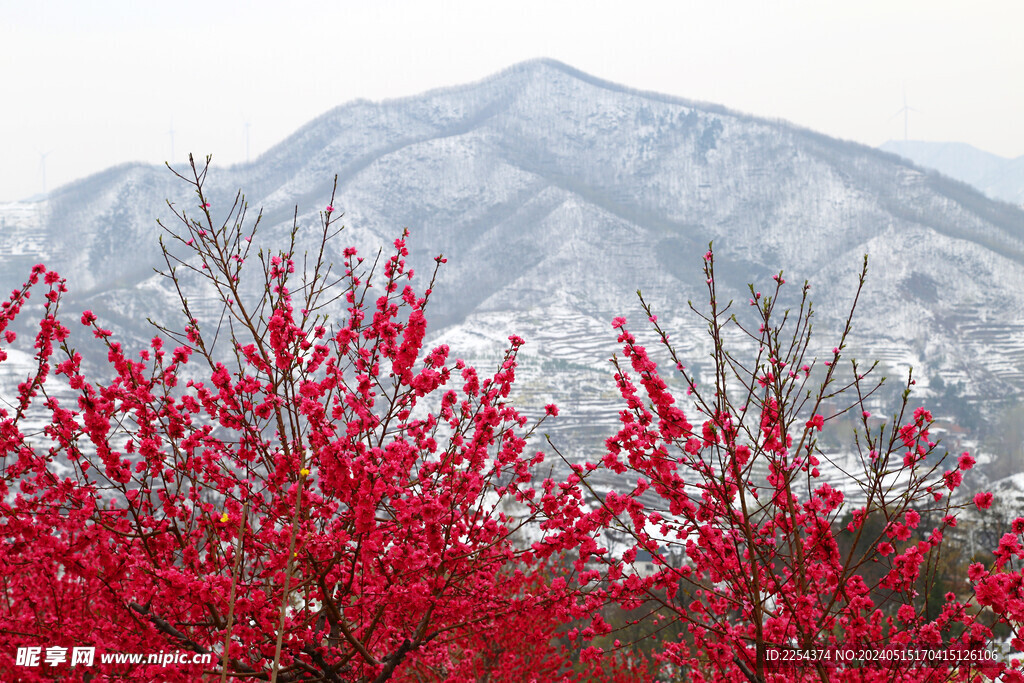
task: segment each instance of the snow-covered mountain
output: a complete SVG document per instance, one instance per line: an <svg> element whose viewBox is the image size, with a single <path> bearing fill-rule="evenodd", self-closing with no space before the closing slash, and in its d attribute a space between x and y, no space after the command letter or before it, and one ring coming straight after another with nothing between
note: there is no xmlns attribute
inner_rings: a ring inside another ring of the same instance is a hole
<svg viewBox="0 0 1024 683"><path fill-rule="evenodd" d="M989 197L1024 207L1024 156L1008 158L980 150L966 143L913 141L887 141L880 149L900 155L920 166L937 170L946 175L976 187Z"/></svg>
<svg viewBox="0 0 1024 683"><path fill-rule="evenodd" d="M335 173L347 230L332 248L337 259L348 244L375 251L409 226L413 259L420 271L437 252L449 258L430 308L432 331L468 359L494 361L508 333L528 339L521 384L524 400L537 407L553 400L564 406L557 428L571 453L584 447L580 434L607 437L618 408L607 360L616 350L610 319L624 314L638 330L647 325L634 295L638 288L653 303L692 366L707 370L705 328L686 306L704 300L700 258L714 240L721 286L743 303L748 280L764 284L781 268L790 282L812 281L822 346L832 348L836 323L848 308L863 254L870 253L870 275L856 320L854 347L860 358L879 358L897 370L913 364L922 389L935 377L960 385L970 400L1003 401L1024 391L1024 212L940 175L927 173L892 154L715 106L630 89L593 78L556 62L544 60L521 64L480 82L399 100L345 104L319 117L249 165L212 169L208 185L215 210L228 206L240 188L252 207L263 206L268 241L286 232L297 204L300 223L317 225L316 214L327 204ZM120 166L54 191L44 203L0 205L0 282L10 290L40 260L70 276L70 309L90 307L121 334L140 339L150 334L144 318L176 319L175 301L152 272L158 261L156 218L171 218L165 202L192 203L185 186L162 167Z"/></svg>

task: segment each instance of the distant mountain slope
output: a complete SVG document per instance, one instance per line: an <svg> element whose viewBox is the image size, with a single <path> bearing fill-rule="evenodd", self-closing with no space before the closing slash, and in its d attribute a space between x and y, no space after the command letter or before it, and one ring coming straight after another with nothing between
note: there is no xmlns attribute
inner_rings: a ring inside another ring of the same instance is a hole
<svg viewBox="0 0 1024 683"><path fill-rule="evenodd" d="M700 321L687 312L687 300L702 301L700 257L714 239L724 296L746 301L744 284L786 269L791 283L810 279L820 316L821 343L831 348L829 333L848 305L862 254L871 253L871 273L858 316L857 352L901 369L913 364L920 388L939 375L982 402L1006 399L1024 392L1024 212L986 197L960 182L923 171L893 155L788 125L731 112L721 107L636 91L590 77L556 62L541 60L516 66L478 83L388 102L352 102L324 114L250 164L211 171L210 188L215 211L230 204L238 187L247 193L250 207L263 206L268 245L290 227L295 204L302 224L315 224L337 173L340 205L349 228L332 248L337 260L347 243L374 250L410 226L413 259L420 270L440 251L449 258L430 310L433 335L448 338L457 354L489 357L512 331L529 340L521 391L537 405L554 400L568 407L559 422L574 434L605 435L616 410L606 361L616 349L609 320L624 313L638 329L644 327L634 293L639 287L654 304L698 369L708 353ZM193 200L165 168L122 166L56 190L46 203L0 206L0 277L8 288L18 283L32 259L42 259L69 274L74 295L69 308L90 306L122 334L142 339L147 315L166 320L175 317L175 300L149 269L158 265L155 218L169 218L165 198L187 207Z"/></svg>
<svg viewBox="0 0 1024 683"><path fill-rule="evenodd" d="M974 186L990 197L1020 206L1024 205L1024 156L1011 159L980 150L966 143L911 141L887 141L880 149L900 155L920 166L935 169L946 175Z"/></svg>

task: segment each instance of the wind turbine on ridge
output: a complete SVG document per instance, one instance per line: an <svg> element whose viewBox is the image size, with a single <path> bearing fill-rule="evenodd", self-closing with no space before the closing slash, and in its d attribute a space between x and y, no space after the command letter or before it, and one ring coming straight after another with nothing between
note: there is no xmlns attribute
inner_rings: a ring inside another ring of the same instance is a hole
<svg viewBox="0 0 1024 683"><path fill-rule="evenodd" d="M243 112L245 141L245 161L248 165L250 161L250 131L251 123L249 117Z"/></svg>
<svg viewBox="0 0 1024 683"><path fill-rule="evenodd" d="M907 103L906 88L904 85L903 94L903 107L893 115L890 119L891 120L902 114L904 118L904 142L908 142L908 136L909 114L912 111L916 113L921 113L916 109L908 106Z"/></svg>
<svg viewBox="0 0 1024 683"><path fill-rule="evenodd" d="M46 172L46 159L53 151L52 149L45 152L38 151L40 158L40 162L42 186L42 193L45 197L47 193Z"/></svg>

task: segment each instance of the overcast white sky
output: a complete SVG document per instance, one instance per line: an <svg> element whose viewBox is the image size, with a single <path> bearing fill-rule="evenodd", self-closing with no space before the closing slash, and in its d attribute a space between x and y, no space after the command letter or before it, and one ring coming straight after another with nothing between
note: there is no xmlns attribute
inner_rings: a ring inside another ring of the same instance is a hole
<svg viewBox="0 0 1024 683"><path fill-rule="evenodd" d="M384 99L476 80L534 56L552 57L598 77L631 86L716 103L757 115L782 118L827 134L874 145L903 136L903 96L917 112L910 113L910 139L962 141L1009 158L1024 154L1024 3L1016 1L782 1L624 2L543 0L318 2L173 0L167 2L0 0L0 201L27 198L43 189L43 152L48 189L128 160L161 163L170 157L172 127L175 156L214 154L216 164L246 160L246 123L252 158L322 112L355 98Z"/></svg>

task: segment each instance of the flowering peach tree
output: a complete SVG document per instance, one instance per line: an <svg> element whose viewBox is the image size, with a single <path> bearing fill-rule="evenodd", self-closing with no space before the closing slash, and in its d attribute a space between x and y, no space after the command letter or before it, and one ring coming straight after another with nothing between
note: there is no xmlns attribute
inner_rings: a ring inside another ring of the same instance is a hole
<svg viewBox="0 0 1024 683"><path fill-rule="evenodd" d="M925 599L940 579L945 541L970 502L954 496L975 459L965 453L953 464L940 457L930 431L933 416L924 408L909 409L910 379L896 413L883 420L870 415L866 402L879 385L870 381L871 368L841 364L851 328L852 308L838 343L820 368L810 357L812 311L806 284L795 311L778 310L784 281L780 273L769 296L750 288L751 323L744 323L717 299L713 252L703 256L709 306L701 315L710 333L714 376L706 386L686 369L650 307L640 299L686 396L679 402L653 359L619 317L613 321L624 357L613 360L623 405L618 433L607 439L604 458L575 467L570 482L599 503L560 518L578 551L579 580L602 596L679 638L662 638L659 655L665 677L699 681L840 680L847 681L1020 680L1024 599L1021 570L1024 518L1017 518L1000 542L990 567L977 562L939 605ZM819 445L819 436L832 420L859 423L851 458L840 459ZM994 658L992 621L1008 627L1014 658ZM599 614L579 639L611 638L609 623ZM604 493L590 486L590 477L600 472L618 478L620 486ZM857 502L823 479L825 468L843 475ZM980 511L992 504L992 493L980 493L972 501ZM746 339L750 357L735 350L736 336ZM868 265L866 258L853 303L859 297ZM642 572L638 556L649 560L655 570ZM598 657L601 649L595 640L588 653ZM610 648L626 647L616 638ZM689 418L680 406L692 406Z"/></svg>
<svg viewBox="0 0 1024 683"><path fill-rule="evenodd" d="M102 383L90 378L59 313L66 281L40 265L3 306L0 321L8 345L16 340L10 327L33 292L43 289L43 311L35 341L35 371L19 386L14 405L0 412L0 525L4 542L0 561L0 670L3 678L80 680L119 675L139 679L296 681L477 680L485 668L501 680L553 679L580 676L555 636L560 624L588 610L564 581L556 582L537 554L512 539L539 514L526 508L543 454L526 450L535 427L509 401L522 339L513 336L496 372L486 375L450 356L449 347L424 348L430 288L414 290L404 235L389 254L365 260L353 248L345 249L342 273L329 266L325 250L338 231L333 205L322 211L318 250L296 269L297 221L288 246L276 255L257 250L241 196L219 222L202 187L207 173L193 165L188 180L196 192L198 210L179 213L164 249L167 277L181 296L184 330L161 329L148 348L130 355L89 310L79 320L105 348L113 377ZM199 283L218 305L212 322L194 314L187 283ZM100 659L106 653L172 653L174 666ZM255 259L260 280L255 298L244 288ZM33 409L46 417L42 435L28 430ZM336 299L345 313L331 324L325 312ZM81 648L93 648L94 662L79 658ZM58 399L60 382L75 398Z"/></svg>

